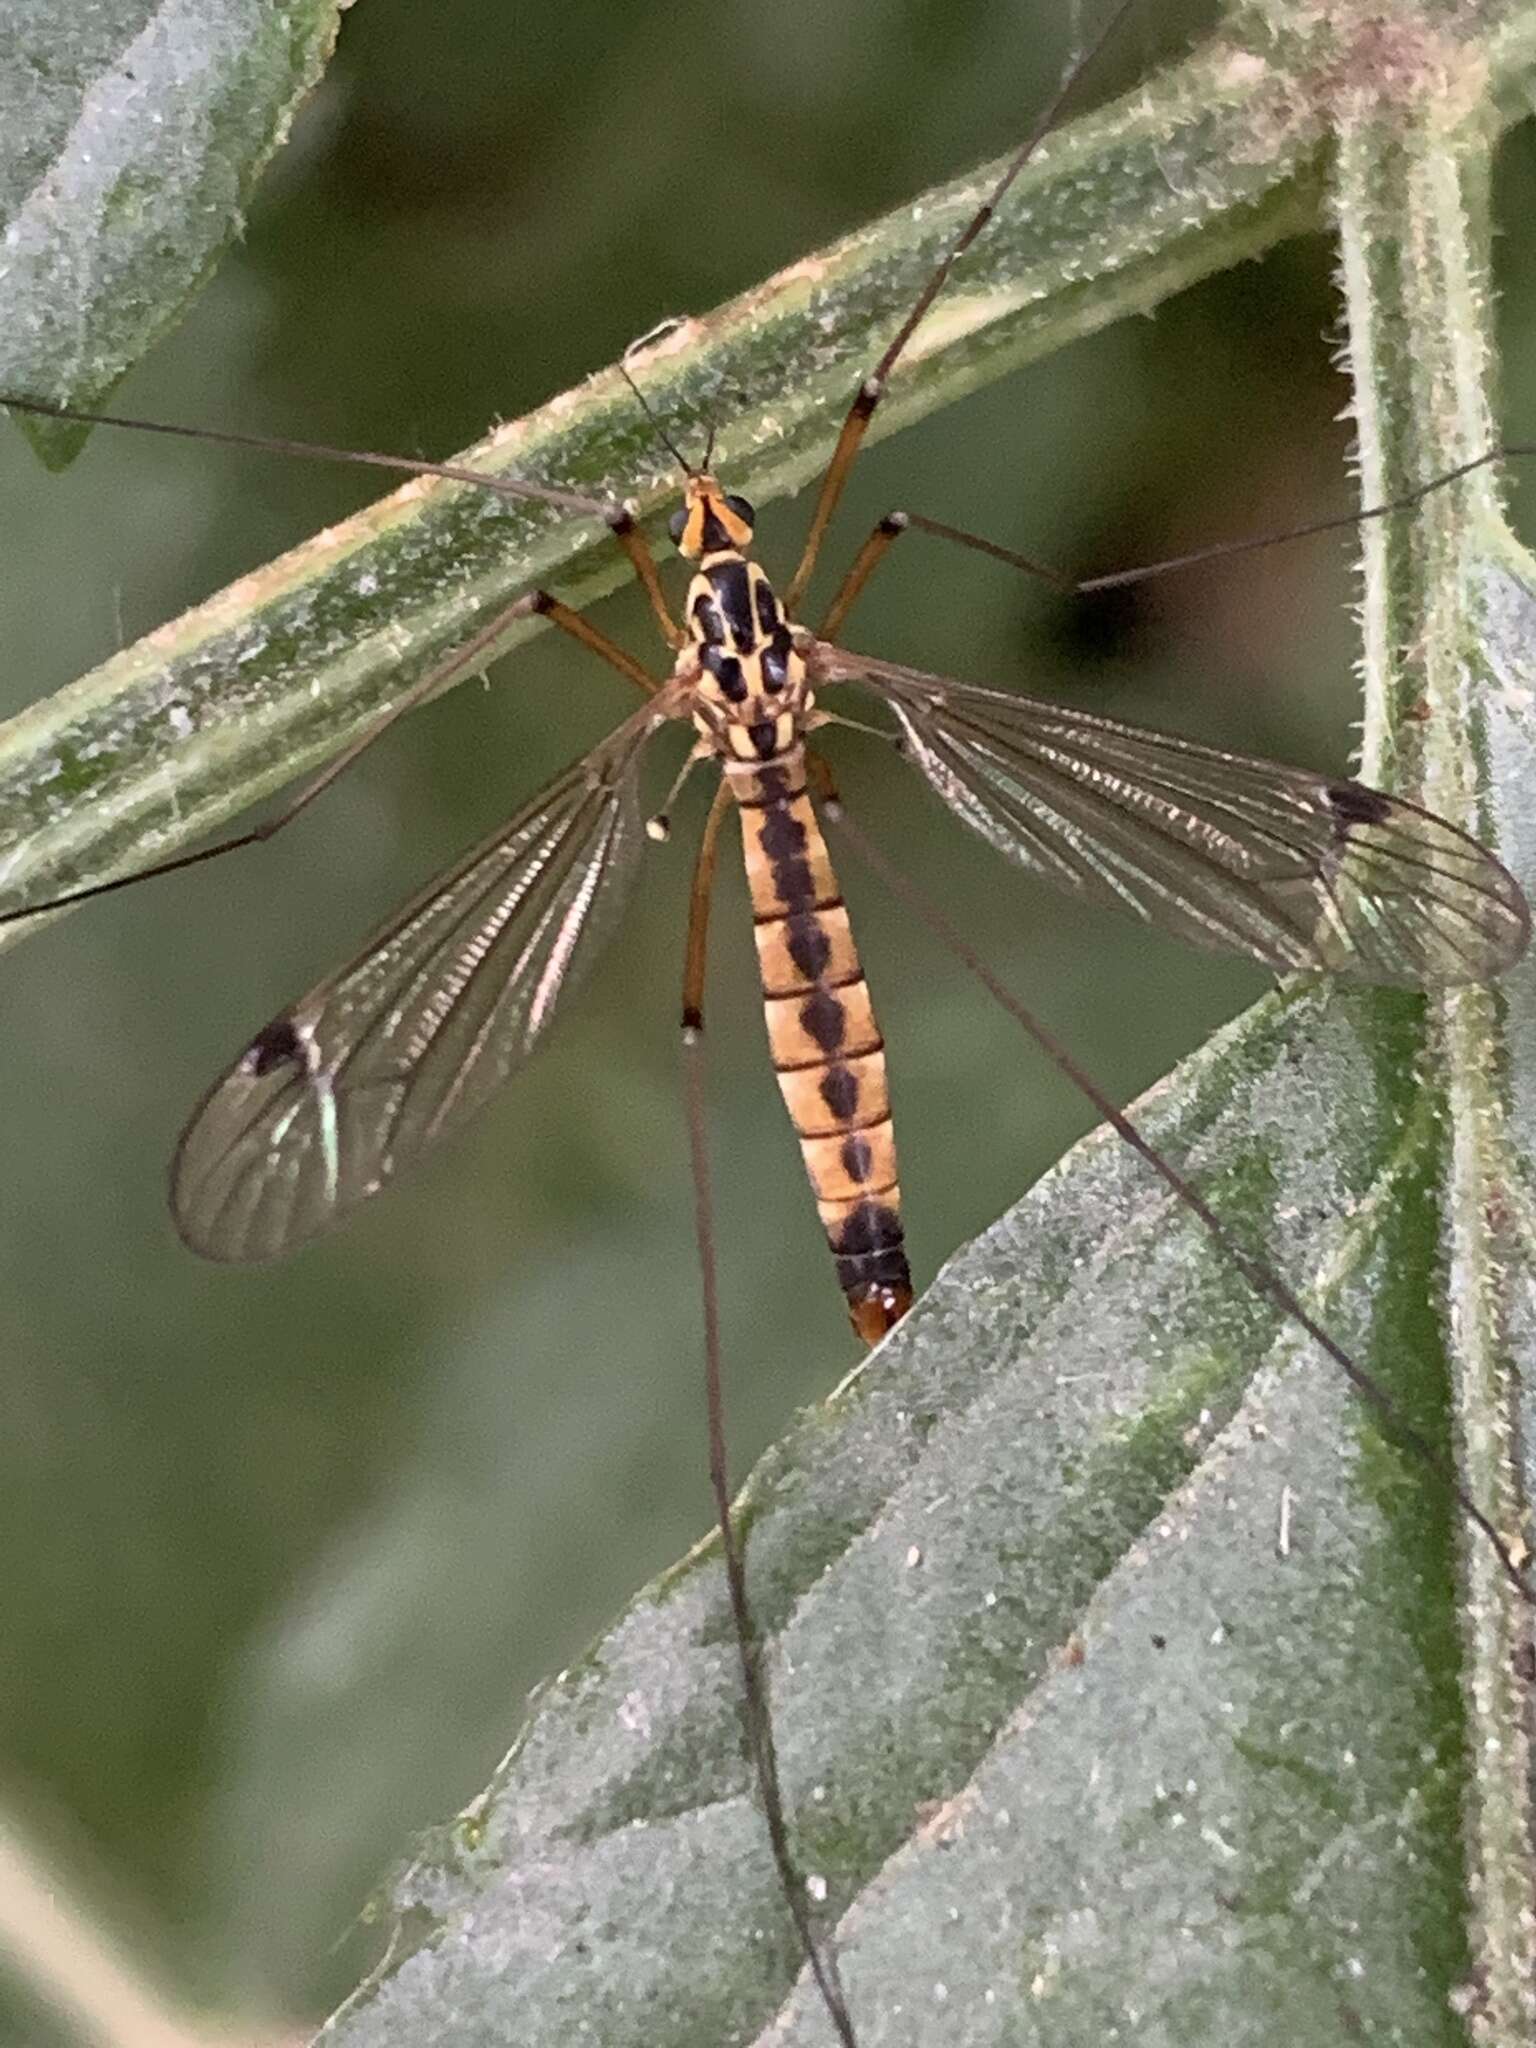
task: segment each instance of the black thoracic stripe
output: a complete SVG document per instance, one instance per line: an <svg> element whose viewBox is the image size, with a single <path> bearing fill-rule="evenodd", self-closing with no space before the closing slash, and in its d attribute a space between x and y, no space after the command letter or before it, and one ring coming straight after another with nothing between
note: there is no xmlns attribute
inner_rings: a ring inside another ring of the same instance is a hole
<svg viewBox="0 0 1536 2048"><path fill-rule="evenodd" d="M702 649L701 659L703 667L718 683L722 694L728 702L739 703L744 702L749 693L749 687L740 658L715 645Z"/></svg>
<svg viewBox="0 0 1536 2048"><path fill-rule="evenodd" d="M756 585L756 610L758 622L763 634L773 636L783 629L782 614L776 595L767 579L765 575L758 579Z"/></svg>
<svg viewBox="0 0 1536 2048"><path fill-rule="evenodd" d="M743 654L750 651L756 646L757 636L753 615L751 581L746 561L738 557L712 564L705 571L736 649Z"/></svg>
<svg viewBox="0 0 1536 2048"><path fill-rule="evenodd" d="M759 666L764 689L770 692L780 692L787 686L793 645L788 629L781 625L774 632L768 644L760 653Z"/></svg>
<svg viewBox="0 0 1536 2048"><path fill-rule="evenodd" d="M725 622L718 605L711 596L701 591L693 604L692 612L695 628L706 646L720 646L724 644L726 633Z"/></svg>

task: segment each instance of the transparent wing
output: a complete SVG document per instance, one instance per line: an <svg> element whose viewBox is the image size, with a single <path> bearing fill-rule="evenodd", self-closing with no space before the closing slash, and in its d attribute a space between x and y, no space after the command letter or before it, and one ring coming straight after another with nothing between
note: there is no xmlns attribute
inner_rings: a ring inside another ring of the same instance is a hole
<svg viewBox="0 0 1536 2048"><path fill-rule="evenodd" d="M219 1260L252 1261L278 1256L304 1243L380 1187L442 1134L469 1118L536 1047L565 992L575 986L618 921L642 844L637 791L639 754L656 721L642 712L604 746L539 793L514 820L469 853L378 931L353 962L269 1023L201 1102L181 1137L172 1168L171 1205L177 1228L192 1250Z"/></svg>
<svg viewBox="0 0 1536 2048"><path fill-rule="evenodd" d="M980 689L822 646L817 649L819 675L867 683L892 707L912 758L955 813L1008 856L1073 892L1123 906L1200 947L1244 952L1279 970L1320 969L1376 983L1434 987L1485 979L1508 969L1528 945L1531 919L1521 889L1503 866L1459 829L1417 806L1365 786L1199 745L1034 699Z"/></svg>

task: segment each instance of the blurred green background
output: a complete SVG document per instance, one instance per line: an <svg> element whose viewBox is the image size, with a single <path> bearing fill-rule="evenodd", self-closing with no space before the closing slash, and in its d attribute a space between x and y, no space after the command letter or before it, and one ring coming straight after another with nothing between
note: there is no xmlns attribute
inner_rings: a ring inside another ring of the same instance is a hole
<svg viewBox="0 0 1536 2048"><path fill-rule="evenodd" d="M94 908L7 959L0 1097L7 1170L1 1184L0 1771L5 1799L109 1919L198 1997L300 2022L344 1992L371 1951L354 1918L386 1864L478 1787L516 1729L522 1698L708 1524L690 1216L674 1027L689 836L655 857L617 954L498 1113L340 1234L281 1269L204 1268L176 1244L164 1212L164 1166L189 1105L261 1020L345 954L385 909L629 706L619 683L547 640L490 692L471 687L414 719L279 845ZM661 10L594 0L515 10L493 0L362 0L237 249L183 328L116 395L120 410L367 446L445 454L586 374L668 313L702 310L869 215L1007 145L1048 91L1079 22L1056 0L862 0L854 7L683 0ZM853 486L836 556L896 503L1088 571L1344 507L1349 488L1328 245L1318 237L1065 353L873 451ZM857 614L852 644L1318 766L1346 761L1355 711L1348 544L1315 541L1165 582L1099 610L1060 603L995 567L912 539ZM46 478L13 436L0 456L0 712L14 711L368 494L346 473L100 433L66 478ZM1263 986L1261 975L1187 952L1032 889L944 816L901 765L841 734L831 748L860 810L1116 1095L1130 1097ZM918 1278L1004 1207L1091 1121L995 1009L856 872L845 876L891 1051ZM736 1471L856 1356L764 1052L740 882L730 869L717 917L710 1054ZM1500 242L1509 431L1536 421L1536 261L1523 231ZM1149 2L1104 75L1128 78L1210 12ZM1527 127L1500 160L1500 218L1536 218L1536 153ZM792 561L805 507L770 507L758 533L770 567ZM649 654L644 609L620 596L601 622ZM4 2033L44 2041L47 2023L14 2005Z"/></svg>

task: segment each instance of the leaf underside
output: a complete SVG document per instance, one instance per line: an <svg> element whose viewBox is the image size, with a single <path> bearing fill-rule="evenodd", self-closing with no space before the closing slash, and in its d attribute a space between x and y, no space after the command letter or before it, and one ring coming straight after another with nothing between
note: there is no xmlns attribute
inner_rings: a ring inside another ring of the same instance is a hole
<svg viewBox="0 0 1536 2048"><path fill-rule="evenodd" d="M778 1743L805 1869L824 1880L860 2042L1101 2042L1115 2025L1148 2042L1454 2040L1445 1999L1465 1971L1454 1822L1461 1772L1452 1645L1449 1511L1114 1138L1096 1135L948 1268L901 1329L824 1413L811 1414L754 1475L745 1495L753 1606L770 1637ZM740 1749L734 1652L713 1545L640 1600L583 1665L550 1687L484 1801L402 1877L391 1902L414 1946L331 2027L337 2042L489 2041L594 2038L612 2047L752 2040L769 2025L799 1966ZM1148 1129L1291 1274L1326 1275L1329 1324L1384 1374L1416 1420L1437 1429L1445 1379L1432 1308L1437 1142L1429 1104L1412 1099L1421 1006L1331 993L1272 998L1196 1056L1158 1094ZM773 2040L829 2040L814 1994L800 1990ZM1329 1105L1368 1104L1341 1150Z"/></svg>
<svg viewBox="0 0 1536 2048"><path fill-rule="evenodd" d="M8 23L0 100L0 388L91 409L181 314L242 227L245 204L302 100L317 81L335 39L340 0L94 0L53 0ZM62 465L79 448L85 428L35 419L25 429L45 459Z"/></svg>

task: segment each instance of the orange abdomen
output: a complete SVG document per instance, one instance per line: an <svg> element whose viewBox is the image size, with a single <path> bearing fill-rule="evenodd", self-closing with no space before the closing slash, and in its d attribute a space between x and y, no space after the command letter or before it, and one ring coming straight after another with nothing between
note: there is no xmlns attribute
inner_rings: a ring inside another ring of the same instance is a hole
<svg viewBox="0 0 1536 2048"><path fill-rule="evenodd" d="M744 848L771 1053L856 1330L867 1343L877 1341L905 1311L913 1298L900 1214L900 1193L883 1043L819 822L806 791L804 749L798 748L769 764L727 768L741 812Z"/></svg>

